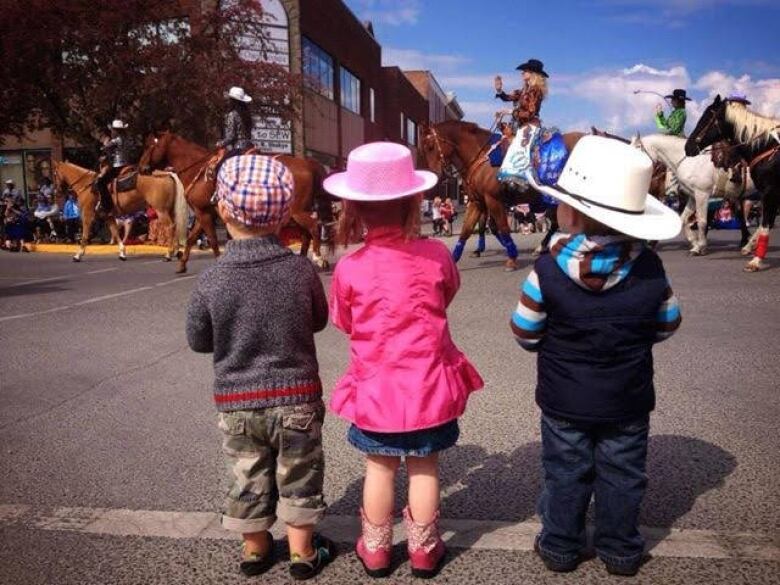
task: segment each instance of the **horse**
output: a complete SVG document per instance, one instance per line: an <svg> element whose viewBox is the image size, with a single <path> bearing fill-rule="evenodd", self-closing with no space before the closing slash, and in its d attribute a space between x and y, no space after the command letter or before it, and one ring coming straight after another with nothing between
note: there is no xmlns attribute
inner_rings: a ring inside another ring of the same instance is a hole
<svg viewBox="0 0 780 585"><path fill-rule="evenodd" d="M706 148L720 141L726 141L735 154L747 163L750 175L762 198L762 214L757 236L754 256L743 269L748 272L756 272L769 267L764 261L769 243L769 233L774 224L780 200L780 119L760 115L749 110L745 105L724 100L718 94L712 103L705 109L694 130L685 143L685 155L696 156Z"/></svg>
<svg viewBox="0 0 780 585"><path fill-rule="evenodd" d="M135 189L117 194L114 209L106 215L110 232L119 243L119 260L126 260L126 249L118 235L118 230L115 219L117 213L133 213L146 210L150 206L156 211L161 222L169 226L169 248L164 257L164 261L171 261L186 232L188 213L183 186L178 177L170 173L159 173L152 176L138 175ZM93 185L97 173L66 161L54 161L53 162L54 182L58 189L68 186L76 193L82 219L82 233L78 251L73 257L73 262L80 262L85 253L89 238L90 228L95 216L95 207L98 197Z"/></svg>
<svg viewBox="0 0 780 585"><path fill-rule="evenodd" d="M167 130L149 136L146 141L145 148L138 166L142 169L171 167L181 177L186 189L187 201L195 213L195 222L188 235L177 273L186 272L191 249L201 232L205 231L215 258L220 254L216 231L216 208L212 201L215 185L214 167L219 157L205 148ZM328 268L328 260L321 255L321 244L320 225L327 225L333 221L330 198L321 187L327 171L317 160L300 158L287 155L273 155L290 169L294 178L294 190L291 208L291 221L302 229L301 255L306 256L311 243L314 263L321 268ZM316 212L316 218L312 216L312 211Z"/></svg>
<svg viewBox="0 0 780 585"><path fill-rule="evenodd" d="M421 128L421 152L428 168L440 176L446 173L450 167L454 167L463 180L470 194L469 204L466 211L458 242L453 250L453 257L458 261L482 213L487 212L495 222L499 232L495 235L506 251L507 257L505 269L511 271L517 268L517 249L512 238L501 192L507 187L497 180L498 169L491 167L486 155L490 147L490 132L473 123L451 120ZM542 195L529 188L518 192L519 201L529 203L539 199ZM584 133L568 133L563 136L569 152Z"/></svg>
<svg viewBox="0 0 780 585"><path fill-rule="evenodd" d="M707 250L707 214L709 199L715 190L722 172L714 164L708 153L704 153L693 156L687 156L685 150L685 138L670 135L654 134L642 137L638 133L631 141L632 145L644 151L654 161L660 161L677 177L680 188L688 197L686 205L681 217L685 235L691 246L689 252L690 256L703 256ZM738 185L729 180L726 184L725 198L738 201L743 193L755 189L749 177L745 185ZM742 239L740 245L744 248L750 246L750 235L741 205L736 205L736 215L740 223ZM695 232L691 229L691 220L694 212L699 226Z"/></svg>

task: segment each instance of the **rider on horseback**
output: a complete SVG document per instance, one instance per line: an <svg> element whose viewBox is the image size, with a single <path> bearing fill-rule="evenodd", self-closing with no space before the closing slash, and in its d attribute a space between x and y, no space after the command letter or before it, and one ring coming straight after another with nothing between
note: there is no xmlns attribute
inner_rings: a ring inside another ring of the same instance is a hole
<svg viewBox="0 0 780 585"><path fill-rule="evenodd" d="M109 127L111 131L111 135L103 145L102 149L108 159L108 164L101 172L96 184L100 197L96 210L110 211L113 205L109 188L111 182L119 176L121 172L129 163L129 146L125 131L128 127L121 119L115 119Z"/></svg>
<svg viewBox="0 0 780 585"><path fill-rule="evenodd" d="M252 101L251 97L245 93L241 87L231 87L227 95L231 108L225 118L223 134L223 139L216 143L217 149L225 149L226 153L222 160L226 160L231 157L239 155L253 146L251 141L252 117L248 104Z"/></svg>
<svg viewBox="0 0 780 585"><path fill-rule="evenodd" d="M501 77L497 76L495 82L496 98L509 102L513 102L512 117L512 127L516 132L498 176L500 181L518 183L522 185L526 183L526 174L532 171L531 151L539 135L541 124L539 116L541 105L548 92L546 79L550 76L543 70L543 63L536 59L531 59L516 68L522 72L524 87L509 94L503 92L503 83Z"/></svg>
<svg viewBox="0 0 780 585"><path fill-rule="evenodd" d="M665 96L665 99L670 99L673 110L668 117L664 117L663 108L660 104L656 106L656 115L655 119L656 125L663 133L676 136L685 137L684 128L686 120L685 102L692 100L688 98L684 89L676 89L669 95Z"/></svg>

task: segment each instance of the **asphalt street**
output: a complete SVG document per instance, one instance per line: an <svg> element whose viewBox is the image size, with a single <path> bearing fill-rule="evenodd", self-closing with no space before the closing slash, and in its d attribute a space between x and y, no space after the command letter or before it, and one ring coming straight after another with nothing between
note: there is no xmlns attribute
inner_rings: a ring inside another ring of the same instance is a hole
<svg viewBox="0 0 780 585"><path fill-rule="evenodd" d="M237 574L238 541L203 536L167 538L142 530L120 534L79 529L79 522L45 523L41 517L78 517L84 509L210 513L217 512L227 483L210 389L210 358L189 352L184 336L184 308L196 274L213 261L207 256L193 257L187 277L174 276L174 266L146 256L119 263L115 258L90 256L75 265L68 256L0 253L0 583L7 585L50 584L251 583ZM650 484L640 521L644 527L712 540L722 553L703 556L688 544L670 545L671 554L651 556L635 583L693 584L780 583L780 409L778 397L780 374L780 246L769 248L770 271L745 275L735 232L711 232L711 254L688 259L682 240L661 245L661 255L682 304L683 324L678 334L655 349L657 408L652 417L649 462ZM467 535L460 536L437 583L617 583L597 560L586 562L572 576L551 575L525 545L515 547L494 534L490 544L475 546L501 523L525 526L535 521L535 501L541 485L539 414L534 402L535 358L517 348L507 324L538 237L514 235L522 253L520 271L506 274L494 239L486 256L461 261L462 287L449 313L453 337L482 373L487 388L473 396L461 424L461 441L442 458L443 518L453 522L474 520L473 548ZM326 494L333 517L356 518L361 488L362 458L345 442L346 423L328 414L324 434L327 464ZM331 326L316 337L326 395L347 362L347 344L343 335ZM318 583L364 583L368 581L347 543ZM387 583L413 583L399 544L396 571ZM287 583L285 562L257 582ZM762 552L735 544L739 538L757 542ZM327 289L331 275L321 274Z"/></svg>

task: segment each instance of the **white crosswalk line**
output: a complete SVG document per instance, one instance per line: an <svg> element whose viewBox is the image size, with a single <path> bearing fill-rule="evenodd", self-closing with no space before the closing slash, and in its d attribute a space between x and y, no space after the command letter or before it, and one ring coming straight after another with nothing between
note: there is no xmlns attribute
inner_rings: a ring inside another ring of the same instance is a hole
<svg viewBox="0 0 780 585"><path fill-rule="evenodd" d="M0 505L0 525L21 525L31 529L84 533L101 535L150 537L180 539L231 540L238 536L222 529L218 514L203 512L130 510L78 507L59 507L38 512L31 505ZM647 542L647 552L658 557L726 559L738 559L780 562L780 544L775 536L757 533L731 533L714 531L641 527ZM534 538L541 526L536 521L510 522L458 519L441 519L441 535L450 547L480 550L532 551ZM360 526L358 517L330 515L317 528L338 542L354 543L359 533ZM405 538L400 522L395 526L394 541L399 542ZM283 535L283 526L277 525L273 530L275 538Z"/></svg>

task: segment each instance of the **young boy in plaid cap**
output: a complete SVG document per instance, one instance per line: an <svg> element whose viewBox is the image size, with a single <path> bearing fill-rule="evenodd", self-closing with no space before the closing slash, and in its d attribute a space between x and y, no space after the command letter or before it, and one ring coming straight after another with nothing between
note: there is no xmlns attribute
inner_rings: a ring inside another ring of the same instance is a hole
<svg viewBox="0 0 780 585"><path fill-rule="evenodd" d="M290 575L298 581L316 576L336 553L333 543L313 530L326 510L322 492L324 469L321 430L325 415L313 334L325 328L328 316L327 302L321 281L311 263L279 244L278 233L289 217L293 186L293 175L283 164L267 156L245 155L228 159L217 176L218 212L233 239L227 243L226 253L201 275L188 305L186 333L190 347L197 352L212 353L215 377L213 391L223 438L223 449L231 468L232 486L226 500L222 523L226 529L242 533L244 542L240 570L247 576L259 575L273 566L273 539L268 531L278 517L286 523L291 558Z"/></svg>

